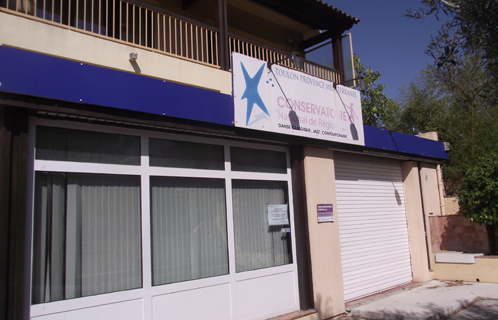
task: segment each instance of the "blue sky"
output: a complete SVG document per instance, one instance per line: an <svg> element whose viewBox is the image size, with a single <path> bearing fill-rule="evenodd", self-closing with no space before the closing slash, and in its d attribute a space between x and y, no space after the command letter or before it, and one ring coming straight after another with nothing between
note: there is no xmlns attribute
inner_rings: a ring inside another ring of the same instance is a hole
<svg viewBox="0 0 498 320"><path fill-rule="evenodd" d="M433 16L427 17L423 20L410 19L402 15L410 8L417 9L422 7L421 0L324 0L329 4L361 20L351 29L353 44L353 50L360 58L362 64L366 67L370 66L372 70L381 72L380 83L386 86L385 92L389 98L396 99L399 95L399 87L407 85L419 75L422 68L428 63L432 63L432 58L424 53L430 40L431 35L437 35L440 24Z"/></svg>

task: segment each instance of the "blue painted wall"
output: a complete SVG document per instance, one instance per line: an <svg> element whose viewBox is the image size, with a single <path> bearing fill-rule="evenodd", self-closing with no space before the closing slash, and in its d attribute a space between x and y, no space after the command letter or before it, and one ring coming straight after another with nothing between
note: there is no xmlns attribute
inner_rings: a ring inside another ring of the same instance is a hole
<svg viewBox="0 0 498 320"><path fill-rule="evenodd" d="M231 125L234 118L233 100L231 96L212 91L160 80L130 73L113 70L8 47L0 46L0 73L1 91L75 102L139 111L155 114L227 125Z"/></svg>
<svg viewBox="0 0 498 320"><path fill-rule="evenodd" d="M447 159L447 154L444 148L443 142L436 141L418 137L413 135L394 132L366 125L364 125L365 142L365 146L378 149L397 152L405 154L411 154L442 159Z"/></svg>
<svg viewBox="0 0 498 320"><path fill-rule="evenodd" d="M95 66L13 48L0 46L0 91L95 105L138 111L167 116L231 126L234 119L234 109L232 96L212 91L151 78L144 76ZM392 132L365 125L364 130L366 147L408 154L419 155L441 159L447 158L443 143L396 132Z"/></svg>

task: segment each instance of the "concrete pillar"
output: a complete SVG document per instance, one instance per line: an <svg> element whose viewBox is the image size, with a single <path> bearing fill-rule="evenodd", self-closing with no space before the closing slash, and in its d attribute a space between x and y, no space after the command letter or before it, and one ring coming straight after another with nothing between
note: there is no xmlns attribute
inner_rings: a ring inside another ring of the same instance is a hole
<svg viewBox="0 0 498 320"><path fill-rule="evenodd" d="M341 254L338 223L336 213L337 203L336 198L335 177L333 151L319 148L305 147L304 152L304 165L310 244L310 251L312 271L313 292L315 308L319 310L319 319L326 319L338 314L345 312L345 307L342 272ZM333 204L334 212L334 222L328 222L318 223L317 210L317 204Z"/></svg>
<svg viewBox="0 0 498 320"><path fill-rule="evenodd" d="M428 281L433 279L433 273L429 268L429 260L430 248L430 234L428 221L424 215L422 204L422 200L419 176L418 164L414 161L407 161L402 164L403 183L404 183L407 218L413 277L413 281L420 282ZM428 238L426 240L426 229Z"/></svg>

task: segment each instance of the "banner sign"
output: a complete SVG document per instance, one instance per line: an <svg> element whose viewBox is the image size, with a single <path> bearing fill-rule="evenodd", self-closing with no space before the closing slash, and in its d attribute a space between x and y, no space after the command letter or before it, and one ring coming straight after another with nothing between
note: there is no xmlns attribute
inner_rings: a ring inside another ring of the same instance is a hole
<svg viewBox="0 0 498 320"><path fill-rule="evenodd" d="M266 62L233 52L232 59L232 67L235 126L292 135L359 145L364 145L364 139L360 95L359 91L343 86L334 87L332 82L312 76L296 70L274 65L268 70Z"/></svg>

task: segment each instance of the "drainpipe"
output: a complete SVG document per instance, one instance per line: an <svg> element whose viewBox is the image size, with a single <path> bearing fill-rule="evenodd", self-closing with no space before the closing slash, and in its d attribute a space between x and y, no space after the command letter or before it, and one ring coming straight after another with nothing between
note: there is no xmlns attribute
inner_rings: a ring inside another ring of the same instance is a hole
<svg viewBox="0 0 498 320"><path fill-rule="evenodd" d="M440 207L440 215L444 216L445 214L446 216L445 209L445 195L443 178L441 166L439 163L436 168L437 181L439 197Z"/></svg>

